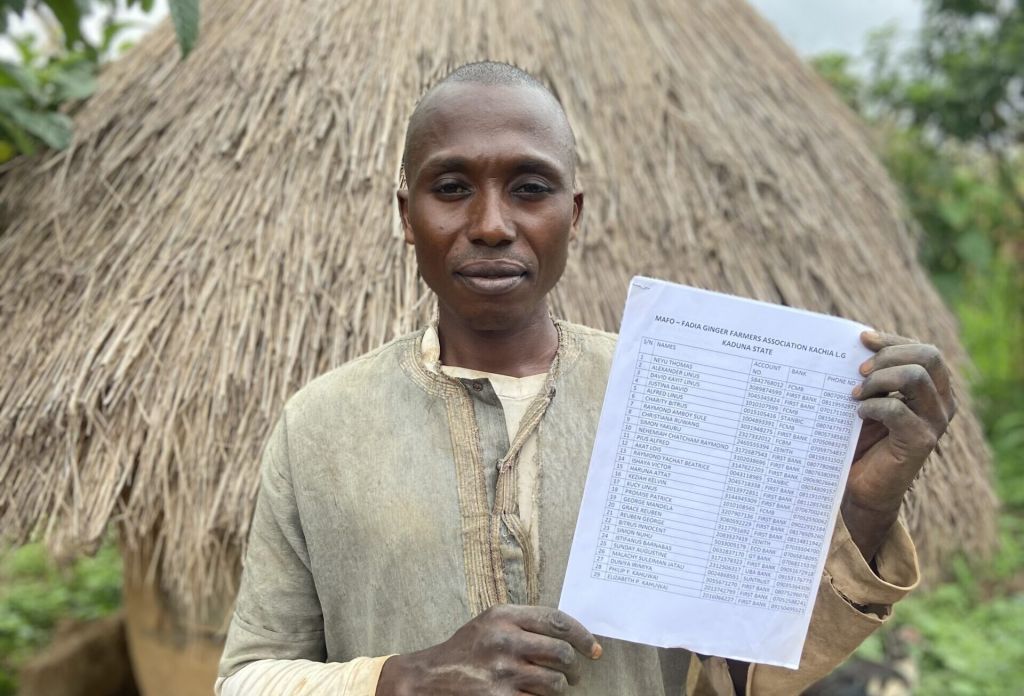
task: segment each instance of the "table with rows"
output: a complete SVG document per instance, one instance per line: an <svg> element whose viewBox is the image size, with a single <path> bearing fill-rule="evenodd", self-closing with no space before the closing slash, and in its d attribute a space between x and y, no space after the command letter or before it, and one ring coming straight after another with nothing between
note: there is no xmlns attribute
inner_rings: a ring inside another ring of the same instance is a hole
<svg viewBox="0 0 1024 696"><path fill-rule="evenodd" d="M833 508L857 411L851 392L858 380L757 359L644 337L637 357L592 568L592 577L699 598L790 612L804 612L815 595L820 548L831 531Z"/></svg>

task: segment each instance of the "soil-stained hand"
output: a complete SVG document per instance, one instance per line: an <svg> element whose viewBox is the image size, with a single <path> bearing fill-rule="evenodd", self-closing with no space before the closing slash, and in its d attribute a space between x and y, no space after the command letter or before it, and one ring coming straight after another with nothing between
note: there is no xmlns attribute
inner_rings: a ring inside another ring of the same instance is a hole
<svg viewBox="0 0 1024 696"><path fill-rule="evenodd" d="M378 683L377 696L437 696L455 694L467 696L556 696L569 693L569 687L578 683L584 666L581 656L588 660L600 658L601 649L594 636L577 621L561 611L546 607L507 605L496 605L463 625L448 641L419 652L392 657L385 664Z"/></svg>
<svg viewBox="0 0 1024 696"><path fill-rule="evenodd" d="M862 364L860 370L866 379L852 393L861 403L857 412L865 420L848 480L844 505L883 516L896 514L906 492L945 431L956 410L949 370L938 348L895 335L864 332L861 337L863 344L877 353Z"/></svg>

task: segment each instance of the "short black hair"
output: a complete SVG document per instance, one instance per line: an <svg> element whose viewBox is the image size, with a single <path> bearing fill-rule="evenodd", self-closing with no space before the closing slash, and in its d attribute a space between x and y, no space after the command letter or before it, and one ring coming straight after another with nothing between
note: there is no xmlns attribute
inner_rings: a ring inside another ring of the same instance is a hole
<svg viewBox="0 0 1024 696"><path fill-rule="evenodd" d="M508 63L488 60L464 64L451 71L442 79L424 92L409 118L405 134L401 165L403 181L410 148L410 135L421 114L421 106L427 102L429 96L444 85L452 83L470 83L491 86L528 87L540 90L548 96L557 107L565 122L570 138L570 142L573 174L575 173L576 157L576 146L575 135L560 100L548 85L522 68Z"/></svg>
<svg viewBox="0 0 1024 696"><path fill-rule="evenodd" d="M441 80L438 85L453 82L465 82L488 85L513 86L526 85L538 88L547 92L558 101L546 84L526 71L512 64L494 61L481 61L465 64L452 71Z"/></svg>

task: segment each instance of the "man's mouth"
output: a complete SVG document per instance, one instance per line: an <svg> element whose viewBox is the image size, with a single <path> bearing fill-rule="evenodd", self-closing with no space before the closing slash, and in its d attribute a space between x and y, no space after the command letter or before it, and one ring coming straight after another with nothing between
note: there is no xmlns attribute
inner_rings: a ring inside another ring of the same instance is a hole
<svg viewBox="0 0 1024 696"><path fill-rule="evenodd" d="M516 288L526 279L527 269L523 264L508 260L479 260L464 264L458 268L455 274L471 291L482 294L503 294Z"/></svg>

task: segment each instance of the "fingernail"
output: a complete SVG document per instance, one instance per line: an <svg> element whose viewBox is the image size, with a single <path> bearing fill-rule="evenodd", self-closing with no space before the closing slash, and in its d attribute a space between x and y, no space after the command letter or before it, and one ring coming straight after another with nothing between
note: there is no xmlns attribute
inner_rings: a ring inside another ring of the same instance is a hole
<svg viewBox="0 0 1024 696"><path fill-rule="evenodd" d="M594 660L599 659L603 653L603 649L600 644L596 643L595 644L590 657Z"/></svg>
<svg viewBox="0 0 1024 696"><path fill-rule="evenodd" d="M859 397L862 391L862 387L859 385L854 387L852 391L852 395L855 397Z"/></svg>
<svg viewBox="0 0 1024 696"><path fill-rule="evenodd" d="M862 332L862 337L868 340L875 341L880 340L880 335L875 331L872 330L868 331Z"/></svg>
<svg viewBox="0 0 1024 696"><path fill-rule="evenodd" d="M859 370L861 374L866 375L872 371L873 365L873 360L868 360L860 365Z"/></svg>

